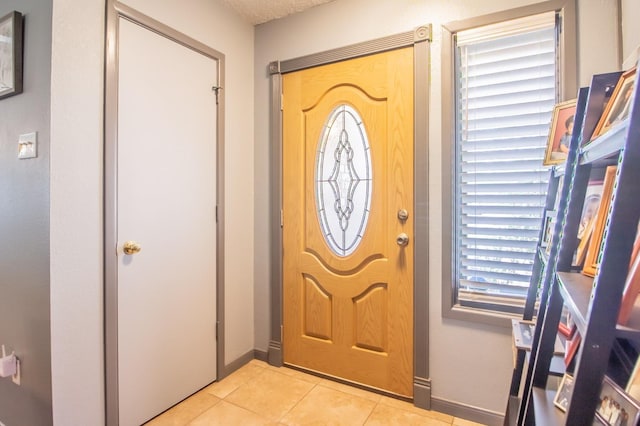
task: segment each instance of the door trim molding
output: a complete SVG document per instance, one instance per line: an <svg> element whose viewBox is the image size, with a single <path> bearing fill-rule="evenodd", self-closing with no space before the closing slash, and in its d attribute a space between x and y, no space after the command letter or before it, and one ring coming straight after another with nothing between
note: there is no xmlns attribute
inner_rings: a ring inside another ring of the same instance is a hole
<svg viewBox="0 0 640 426"><path fill-rule="evenodd" d="M117 170L118 86L118 19L124 18L170 40L216 61L218 66L217 97L217 150L217 198L216 202L217 226L216 244L217 264L216 278L217 354L217 380L225 376L224 287L224 232L225 228L224 155L225 92L218 89L225 88L225 55L218 51L142 13L115 0L107 0L106 7L104 128L104 340L105 378L105 425L117 425L119 421L118 382L118 328L117 259L115 250L117 243L116 215L117 211Z"/></svg>
<svg viewBox="0 0 640 426"><path fill-rule="evenodd" d="M429 257L428 162L428 139L429 87L430 43L432 39L431 25L422 25L411 31L283 61L274 61L269 64L271 105L270 112L270 153L271 157L270 190L271 197L270 214L271 267L270 286L271 303L270 336L267 355L269 364L276 366L283 366L282 326L283 322L282 257L283 242L282 229L282 135L282 74L331 63L401 48L413 46L414 52L414 210L415 214L414 251L414 381L414 405L426 409L431 408L431 381L429 375L429 301L428 286L429 270L427 261Z"/></svg>

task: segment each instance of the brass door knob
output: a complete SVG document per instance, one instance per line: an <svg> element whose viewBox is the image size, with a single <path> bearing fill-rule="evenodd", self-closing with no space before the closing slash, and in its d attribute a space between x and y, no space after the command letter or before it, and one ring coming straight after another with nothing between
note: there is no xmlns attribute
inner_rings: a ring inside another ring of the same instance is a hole
<svg viewBox="0 0 640 426"><path fill-rule="evenodd" d="M137 253L141 251L141 245L138 243L134 241L127 241L126 243L125 241L123 248L123 252L127 255L132 255Z"/></svg>
<svg viewBox="0 0 640 426"><path fill-rule="evenodd" d="M409 214L407 210L405 209L401 209L397 212L397 216L399 220L403 222L407 220L409 216Z"/></svg>
<svg viewBox="0 0 640 426"><path fill-rule="evenodd" d="M397 236L396 241L397 244L402 247L407 246L409 242L409 237L406 233L402 233Z"/></svg>

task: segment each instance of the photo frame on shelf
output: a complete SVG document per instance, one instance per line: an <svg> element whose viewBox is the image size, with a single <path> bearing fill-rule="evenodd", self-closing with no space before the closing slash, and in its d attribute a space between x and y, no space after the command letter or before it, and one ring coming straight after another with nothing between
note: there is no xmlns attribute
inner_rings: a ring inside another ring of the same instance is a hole
<svg viewBox="0 0 640 426"><path fill-rule="evenodd" d="M0 18L0 99L19 94L23 92L23 15L18 12L14 11Z"/></svg>
<svg viewBox="0 0 640 426"><path fill-rule="evenodd" d="M564 321L561 320L559 323L558 328L559 333L563 335L567 340L571 340L574 336L577 330L577 327L572 318L571 313L568 312L566 315L566 320Z"/></svg>
<svg viewBox="0 0 640 426"><path fill-rule="evenodd" d="M611 96L612 95L622 73L618 71L608 73L598 74L592 76L584 119L583 121L581 146L583 147L589 144L592 138L593 133Z"/></svg>
<svg viewBox="0 0 640 426"><path fill-rule="evenodd" d="M630 318L635 304L639 294L640 294L640 256L637 255L640 250L640 225L639 227L639 231L637 231L630 259L629 271L626 280L621 302L618 318L618 324L626 325Z"/></svg>
<svg viewBox="0 0 640 426"><path fill-rule="evenodd" d="M595 223L586 254L582 273L587 276L594 277L598 271L600 249L602 241L614 187L616 175L617 166L610 166L606 168L601 199L596 215Z"/></svg>
<svg viewBox="0 0 640 426"><path fill-rule="evenodd" d="M558 182L558 186L556 192L556 197L555 197L553 210L557 211L558 210L561 199L562 192L565 180L565 175L563 174L559 177Z"/></svg>
<svg viewBox="0 0 640 426"><path fill-rule="evenodd" d="M566 413L568 406L573 390L574 378L569 374L565 373L562 379L554 398L554 405L562 411Z"/></svg>
<svg viewBox="0 0 640 426"><path fill-rule="evenodd" d="M631 397L637 401L640 401L640 357L635 365L634 369L630 377L625 390L629 395Z"/></svg>
<svg viewBox="0 0 640 426"><path fill-rule="evenodd" d="M635 84L636 66L622 74L614 90L592 135L591 140L606 133L612 127L618 123L624 121L628 116L631 104L631 98Z"/></svg>
<svg viewBox="0 0 640 426"><path fill-rule="evenodd" d="M603 424L612 426L621 424L630 425L636 425L640 419L640 404L628 395L608 377L605 375L600 394L599 403L597 407L597 413L605 423Z"/></svg>
<svg viewBox="0 0 640 426"><path fill-rule="evenodd" d="M551 242L553 235L553 228L555 224L557 215L557 211L553 210L546 210L543 225L543 233L540 244L541 247L547 247Z"/></svg>
<svg viewBox="0 0 640 426"><path fill-rule="evenodd" d="M595 219L600 205L604 184L603 179L594 179L589 181L587 187L582 209L577 236L578 244L573 262L574 267L582 268L586 255L589 243L595 224Z"/></svg>
<svg viewBox="0 0 640 426"><path fill-rule="evenodd" d="M564 356L564 362L566 367L568 368L573 360L579 348L581 341L581 337L580 333L576 331L573 334L572 338L566 341L566 348Z"/></svg>
<svg viewBox="0 0 640 426"><path fill-rule="evenodd" d="M576 99L559 103L554 107L550 129L544 158L543 165L555 165L564 163L567 157L568 150L573 132L573 125L576 106Z"/></svg>
<svg viewBox="0 0 640 426"><path fill-rule="evenodd" d="M596 219L593 215L588 221L584 228L582 233L580 237L574 260L574 265L579 266L583 265L585 260L587 251L595 225Z"/></svg>

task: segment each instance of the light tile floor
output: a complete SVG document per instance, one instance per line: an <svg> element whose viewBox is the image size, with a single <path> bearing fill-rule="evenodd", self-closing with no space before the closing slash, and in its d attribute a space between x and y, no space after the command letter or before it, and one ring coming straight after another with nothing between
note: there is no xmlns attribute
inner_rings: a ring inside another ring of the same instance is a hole
<svg viewBox="0 0 640 426"><path fill-rule="evenodd" d="M273 367L261 361L253 360L226 378L209 386L147 423L147 426L209 426L222 425L227 426L244 425L363 425L372 426L377 425L478 426L478 424L437 412L418 409L412 404L307 374L286 367L280 368Z"/></svg>

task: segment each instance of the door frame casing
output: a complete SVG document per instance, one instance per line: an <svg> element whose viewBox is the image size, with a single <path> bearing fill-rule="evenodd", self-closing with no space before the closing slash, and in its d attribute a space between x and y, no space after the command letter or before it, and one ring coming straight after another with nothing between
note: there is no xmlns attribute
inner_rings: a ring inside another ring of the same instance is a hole
<svg viewBox="0 0 640 426"><path fill-rule="evenodd" d="M428 131L430 43L432 39L431 25L422 25L411 31L285 61L274 61L269 64L271 105L270 110L270 162L271 166L270 185L271 200L270 217L271 264L270 287L271 302L270 335L268 350L268 363L275 366L283 366L283 281L282 260L283 246L282 223L283 200L282 161L283 131L282 116L282 74L326 64L411 46L414 53L414 207L414 267L413 274L414 296L413 316L414 326L414 351L413 400L415 406L426 409L431 408L431 381L429 377L429 360L428 353L429 329L428 260L429 243L428 222Z"/></svg>
<svg viewBox="0 0 640 426"><path fill-rule="evenodd" d="M117 238L117 164L118 94L118 22L120 18L128 20L146 29L216 61L218 70L216 86L211 88L216 92L216 222L216 374L218 380L225 376L224 348L225 337L224 328L224 194L224 115L225 95L223 90L225 82L225 55L218 51L116 0L107 0L106 8L105 85L104 128L104 307L105 335L104 340L105 354L105 425L115 425L119 423L118 365L118 319L117 258L116 254Z"/></svg>

